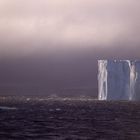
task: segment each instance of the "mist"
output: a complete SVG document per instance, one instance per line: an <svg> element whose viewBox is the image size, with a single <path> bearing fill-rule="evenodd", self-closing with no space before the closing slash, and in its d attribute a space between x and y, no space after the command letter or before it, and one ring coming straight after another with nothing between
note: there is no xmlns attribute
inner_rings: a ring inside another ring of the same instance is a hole
<svg viewBox="0 0 140 140"><path fill-rule="evenodd" d="M97 60L100 59L139 59L139 49L135 48L128 50L118 47L118 49L96 50L92 48L90 50L84 49L82 50L58 52L51 53L49 56L45 53L38 53L30 55L22 56L16 56L1 58L0 63L0 94L3 95L47 95L54 94L58 95L69 96L88 95L96 97L98 92L97 73L98 73ZM73 90L74 91L69 93L69 90ZM130 51L131 53L126 52Z"/></svg>

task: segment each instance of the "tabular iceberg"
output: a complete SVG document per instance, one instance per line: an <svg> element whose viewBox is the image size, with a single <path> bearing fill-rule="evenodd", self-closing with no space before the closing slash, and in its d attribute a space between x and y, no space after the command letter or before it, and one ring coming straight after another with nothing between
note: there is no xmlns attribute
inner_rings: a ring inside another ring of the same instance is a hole
<svg viewBox="0 0 140 140"><path fill-rule="evenodd" d="M98 60L98 91L99 89L98 98L100 100L140 100L140 61L124 60Z"/></svg>

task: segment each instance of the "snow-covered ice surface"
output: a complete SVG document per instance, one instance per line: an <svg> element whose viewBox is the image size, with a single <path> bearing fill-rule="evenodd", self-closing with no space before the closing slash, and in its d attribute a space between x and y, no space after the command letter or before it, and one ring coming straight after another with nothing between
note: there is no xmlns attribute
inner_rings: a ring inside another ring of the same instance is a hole
<svg viewBox="0 0 140 140"><path fill-rule="evenodd" d="M98 60L98 91L99 89L98 98L100 100L139 100L140 98L140 61L134 60L136 61L128 60Z"/></svg>

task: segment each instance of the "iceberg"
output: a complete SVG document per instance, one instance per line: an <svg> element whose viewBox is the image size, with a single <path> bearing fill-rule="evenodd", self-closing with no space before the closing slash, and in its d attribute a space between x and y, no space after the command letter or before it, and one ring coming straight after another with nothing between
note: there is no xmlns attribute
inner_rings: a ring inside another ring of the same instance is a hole
<svg viewBox="0 0 140 140"><path fill-rule="evenodd" d="M140 61L124 60L98 60L98 99L101 100L139 100L140 98Z"/></svg>

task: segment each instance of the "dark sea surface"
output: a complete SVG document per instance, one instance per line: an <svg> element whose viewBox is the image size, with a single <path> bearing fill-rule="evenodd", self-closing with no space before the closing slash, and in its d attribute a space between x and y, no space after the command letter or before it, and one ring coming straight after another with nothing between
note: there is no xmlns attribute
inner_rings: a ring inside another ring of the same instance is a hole
<svg viewBox="0 0 140 140"><path fill-rule="evenodd" d="M29 98L25 99L12 99L0 98L0 140L15 140L13 139L20 140L52 140L140 140L140 102L129 102L123 101L117 102L113 101L105 102L107 101L87 100L45 100L37 99L33 100Z"/></svg>

